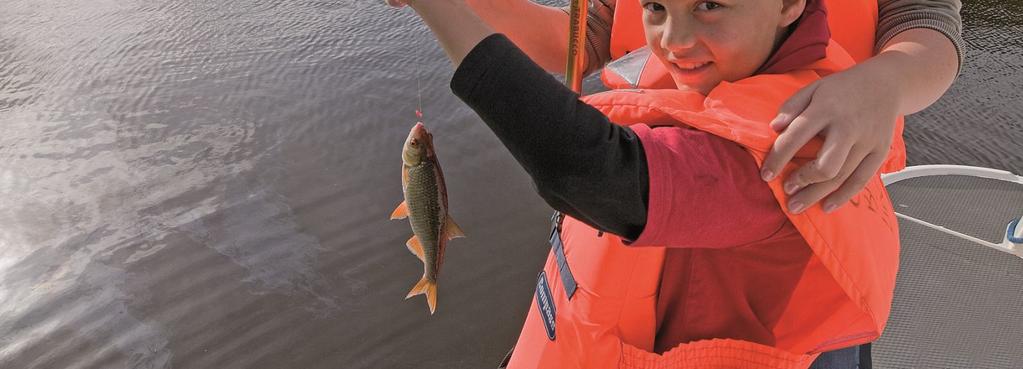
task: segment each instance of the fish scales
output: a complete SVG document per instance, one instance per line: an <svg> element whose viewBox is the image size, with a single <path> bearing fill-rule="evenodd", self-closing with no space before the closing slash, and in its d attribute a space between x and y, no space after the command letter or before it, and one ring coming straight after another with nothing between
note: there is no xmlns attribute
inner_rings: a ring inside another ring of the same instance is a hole
<svg viewBox="0 0 1023 369"><path fill-rule="evenodd" d="M437 281L447 242L454 238L464 237L464 233L448 214L447 193L442 171L434 150L432 136L421 123L417 123L411 130L402 150L402 187L404 199L392 213L390 219L399 219L408 218L414 234L406 243L406 248L423 262L423 274L420 280L407 294L406 299L425 293L431 315L435 312L437 296Z"/></svg>
<svg viewBox="0 0 1023 369"><path fill-rule="evenodd" d="M436 281L436 276L439 271L442 252L442 246L440 239L446 213L446 207L442 200L442 195L439 190L443 180L436 171L436 166L431 160L426 160L422 164L408 169L409 183L406 190L406 199L413 232L418 238L424 250L427 280Z"/></svg>

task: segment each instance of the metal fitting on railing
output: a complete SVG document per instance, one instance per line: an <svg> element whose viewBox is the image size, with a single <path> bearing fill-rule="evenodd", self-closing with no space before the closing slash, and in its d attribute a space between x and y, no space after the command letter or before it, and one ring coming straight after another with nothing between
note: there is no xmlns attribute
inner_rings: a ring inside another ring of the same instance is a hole
<svg viewBox="0 0 1023 369"><path fill-rule="evenodd" d="M1019 218L1014 219L1007 225L1005 239L1002 244L1009 248L1017 256L1023 257L1023 215Z"/></svg>

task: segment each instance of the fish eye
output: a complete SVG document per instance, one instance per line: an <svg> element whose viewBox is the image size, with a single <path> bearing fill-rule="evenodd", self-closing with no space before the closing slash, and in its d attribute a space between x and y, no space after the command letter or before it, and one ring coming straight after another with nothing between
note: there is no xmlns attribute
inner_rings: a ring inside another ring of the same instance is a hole
<svg viewBox="0 0 1023 369"><path fill-rule="evenodd" d="M413 139L409 141L411 146L415 146L418 145L418 141L417 139Z"/></svg>

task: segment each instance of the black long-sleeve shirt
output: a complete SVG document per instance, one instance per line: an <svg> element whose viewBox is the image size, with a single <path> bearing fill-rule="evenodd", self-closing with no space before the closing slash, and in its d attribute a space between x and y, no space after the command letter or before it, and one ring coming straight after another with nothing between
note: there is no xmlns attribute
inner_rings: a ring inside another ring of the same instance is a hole
<svg viewBox="0 0 1023 369"><path fill-rule="evenodd" d="M597 109L580 101L579 96L534 63L503 35L495 34L484 39L462 60L451 82L451 90L482 118L532 178L538 192L551 207L599 229L630 239L638 237L646 224L649 180L643 145L632 130L612 123Z"/></svg>

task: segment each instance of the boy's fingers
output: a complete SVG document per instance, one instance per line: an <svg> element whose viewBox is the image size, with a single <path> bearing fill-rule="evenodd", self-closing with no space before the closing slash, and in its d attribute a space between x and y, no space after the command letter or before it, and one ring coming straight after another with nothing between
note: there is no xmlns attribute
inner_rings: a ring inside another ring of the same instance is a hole
<svg viewBox="0 0 1023 369"><path fill-rule="evenodd" d="M784 130L792 123L794 119L802 114L810 104L813 95L817 87L817 83L815 82L801 89L787 100L781 107L777 115L770 124L770 127L777 132Z"/></svg>
<svg viewBox="0 0 1023 369"><path fill-rule="evenodd" d="M794 119L790 127L777 138L768 154L763 164L761 174L762 178L766 181L770 181L780 173L782 169L806 143L818 134L821 128L803 116L799 116Z"/></svg>
<svg viewBox="0 0 1023 369"><path fill-rule="evenodd" d="M792 173L785 182L784 189L787 194L791 194L810 184L827 181L835 178L839 173L845 164L853 148L853 141L845 139L848 137L837 135L831 135L825 142L816 159L810 162L805 164Z"/></svg>
<svg viewBox="0 0 1023 369"><path fill-rule="evenodd" d="M826 198L823 205L825 212L831 212L842 206L862 190L878 171L886 158L885 154L872 153L865 158L857 168L841 186Z"/></svg>

